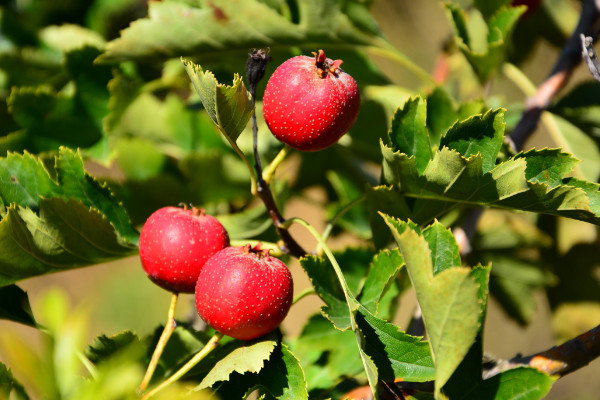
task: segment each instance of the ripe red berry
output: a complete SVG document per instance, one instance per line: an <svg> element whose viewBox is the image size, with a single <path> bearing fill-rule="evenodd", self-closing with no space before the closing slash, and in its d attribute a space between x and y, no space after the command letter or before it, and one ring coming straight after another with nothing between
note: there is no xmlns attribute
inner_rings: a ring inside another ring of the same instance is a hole
<svg viewBox="0 0 600 400"><path fill-rule="evenodd" d="M257 247L246 246L240 247L229 247L218 252L208 260L201 272L196 286L195 297L196 306L200 316L209 326L222 333L240 340L251 340L274 330L283 320L287 314L292 303L293 289L292 276L283 262Z"/></svg>
<svg viewBox="0 0 600 400"><path fill-rule="evenodd" d="M360 96L356 81L339 67L343 61L327 59L322 49L313 57L299 56L289 59L279 66L269 79L263 99L263 114L268 127L277 139L290 146L303 151L314 151L326 148L337 142L352 126L357 118L360 106Z"/></svg>
<svg viewBox="0 0 600 400"><path fill-rule="evenodd" d="M172 207L164 207L154 212L147 220L142 229L139 242L139 252L143 268L152 281L165 289L175 292L193 293L198 276L206 261L214 254L229 245L229 238L226 230L216 218L205 214L203 210Z"/></svg>

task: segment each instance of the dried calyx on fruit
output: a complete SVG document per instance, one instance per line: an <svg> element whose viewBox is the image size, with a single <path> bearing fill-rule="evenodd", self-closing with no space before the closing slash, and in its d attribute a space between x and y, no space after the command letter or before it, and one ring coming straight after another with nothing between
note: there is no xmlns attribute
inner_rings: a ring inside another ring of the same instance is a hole
<svg viewBox="0 0 600 400"><path fill-rule="evenodd" d="M184 207L165 207L155 211L148 219L141 230L139 245L139 253L143 268L148 276L153 282L167 290L174 292L193 293L198 276L206 261L214 254L229 245L229 239L227 231L217 219L207 214L201 209Z"/></svg>
<svg viewBox="0 0 600 400"><path fill-rule="evenodd" d="M201 272L196 286L195 297L196 305L199 315L209 326L226 335L242 340L251 340L274 330L283 320L291 307L293 294L293 282L290 272L283 262L269 254L268 250L262 250L260 245L254 247L247 245L240 247L228 247L213 255L207 262Z"/></svg>
<svg viewBox="0 0 600 400"><path fill-rule="evenodd" d="M300 56L291 58L278 67L270 78L266 88L263 100L263 114L268 127L277 139L290 146L303 151L314 151L326 148L337 142L352 126L356 120L360 106L360 96L356 81L339 67L343 61L328 59L322 49L312 57Z"/></svg>

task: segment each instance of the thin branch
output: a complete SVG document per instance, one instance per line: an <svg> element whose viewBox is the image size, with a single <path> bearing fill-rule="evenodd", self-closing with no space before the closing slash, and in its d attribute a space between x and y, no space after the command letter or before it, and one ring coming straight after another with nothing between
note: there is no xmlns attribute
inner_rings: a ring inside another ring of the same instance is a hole
<svg viewBox="0 0 600 400"><path fill-rule="evenodd" d="M600 356L600 324L594 328L560 345L544 351L528 356L518 356L508 360L495 360L484 365L484 380L504 371L518 367L525 366L531 367L551 375L562 376L575 371L587 365L592 361Z"/></svg>
<svg viewBox="0 0 600 400"><path fill-rule="evenodd" d="M593 41L592 37L581 34L582 50L582 56L595 80L600 82L600 62L597 57L595 53L594 49L592 45Z"/></svg>
<svg viewBox="0 0 600 400"><path fill-rule="evenodd" d="M510 139L516 150L521 151L526 141L536 129L542 112L548 107L551 101L562 87L567 83L573 70L581 62L581 35L588 36L597 36L596 26L600 17L600 1L596 0L583 0L580 18L574 31L563 48L560 56L546 80L539 86L535 95L527 100L524 112L519 122L510 135Z"/></svg>
<svg viewBox="0 0 600 400"><path fill-rule="evenodd" d="M256 194L262 200L266 207L278 233L283 242L282 251L299 258L307 254L305 250L296 242L287 229L285 229L281 226L285 221L279 210L269 186L263 177L262 168L257 143L257 134L258 130L255 112L252 116L253 142L253 148L255 161L256 179ZM257 84L264 76L266 65L270 58L268 54L268 50L258 49L254 49L248 56L246 64L246 74L249 84L249 89L254 103Z"/></svg>

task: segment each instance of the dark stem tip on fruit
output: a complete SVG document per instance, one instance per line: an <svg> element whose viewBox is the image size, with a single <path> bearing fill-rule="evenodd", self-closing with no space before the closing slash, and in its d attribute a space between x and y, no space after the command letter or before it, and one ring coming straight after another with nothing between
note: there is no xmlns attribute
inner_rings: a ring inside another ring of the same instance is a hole
<svg viewBox="0 0 600 400"><path fill-rule="evenodd" d="M326 57L325 52L321 49L317 52L311 52L315 57L315 61L317 73L320 78L325 78L330 74L337 75L339 67L344 62L338 59L334 61Z"/></svg>
<svg viewBox="0 0 600 400"><path fill-rule="evenodd" d="M264 258L270 255L270 249L263 249L262 247L262 243L258 243L254 246L250 245L252 244L247 244L243 246L242 247L245 253L250 253L254 254L260 259Z"/></svg>
<svg viewBox="0 0 600 400"><path fill-rule="evenodd" d="M269 56L270 48L265 49L254 49L248 54L248 58L246 64L246 76L248 80L250 89L253 96L258 83L264 76L266 70L266 66L267 62L271 60L271 57Z"/></svg>

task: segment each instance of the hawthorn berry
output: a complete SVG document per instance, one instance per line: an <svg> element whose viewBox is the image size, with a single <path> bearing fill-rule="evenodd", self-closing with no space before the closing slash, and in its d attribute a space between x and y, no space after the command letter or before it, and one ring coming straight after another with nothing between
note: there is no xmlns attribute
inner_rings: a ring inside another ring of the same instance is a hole
<svg viewBox="0 0 600 400"><path fill-rule="evenodd" d="M333 145L350 129L356 120L360 106L360 95L356 81L339 67L343 61L326 58L324 51L320 50L314 57L297 56L287 60L277 68L268 81L263 100L263 112L266 123L273 134L278 140L294 148L304 151L317 151Z"/></svg>
<svg viewBox="0 0 600 400"><path fill-rule="evenodd" d="M215 253L229 245L229 239L227 231L217 219L204 213L202 209L192 208L164 207L154 212L146 221L141 231L139 243L139 252L142 265L145 272L152 281L161 287L173 292L194 293L196 282L201 270L208 259Z"/></svg>
<svg viewBox="0 0 600 400"><path fill-rule="evenodd" d="M195 293L196 307L201 318L211 327L224 334L240 340L250 340L271 332L282 322L291 307L293 294L293 281L289 270L283 262L269 254L268 250L262 250L259 246L253 247L248 245L240 247L228 247L215 254L207 261L198 278Z"/></svg>

